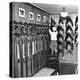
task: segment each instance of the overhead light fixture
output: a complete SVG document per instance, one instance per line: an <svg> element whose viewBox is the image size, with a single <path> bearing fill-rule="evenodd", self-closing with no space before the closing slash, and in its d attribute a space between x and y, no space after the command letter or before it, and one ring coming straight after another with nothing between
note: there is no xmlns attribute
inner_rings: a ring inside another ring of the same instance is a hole
<svg viewBox="0 0 80 80"><path fill-rule="evenodd" d="M68 12L65 11L65 7L63 5L63 11L61 12L61 16L64 17L68 16Z"/></svg>
<svg viewBox="0 0 80 80"><path fill-rule="evenodd" d="M68 12L61 12L61 16L64 17L68 16Z"/></svg>

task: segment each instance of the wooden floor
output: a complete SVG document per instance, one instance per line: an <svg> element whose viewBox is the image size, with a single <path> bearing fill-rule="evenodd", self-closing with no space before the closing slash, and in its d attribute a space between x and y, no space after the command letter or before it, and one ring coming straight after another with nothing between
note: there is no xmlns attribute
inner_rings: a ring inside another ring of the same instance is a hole
<svg viewBox="0 0 80 80"><path fill-rule="evenodd" d="M35 77L40 77L47 76L51 76L51 74L55 72L55 69L52 69L50 68L45 67L43 68L34 75L32 76Z"/></svg>
<svg viewBox="0 0 80 80"><path fill-rule="evenodd" d="M60 75L67 75L78 74L76 72L78 64L77 66L77 64L69 63L61 63L60 66ZM46 68L43 68L34 75L33 76L33 77L37 77L50 76L57 75L55 69L44 67Z"/></svg>

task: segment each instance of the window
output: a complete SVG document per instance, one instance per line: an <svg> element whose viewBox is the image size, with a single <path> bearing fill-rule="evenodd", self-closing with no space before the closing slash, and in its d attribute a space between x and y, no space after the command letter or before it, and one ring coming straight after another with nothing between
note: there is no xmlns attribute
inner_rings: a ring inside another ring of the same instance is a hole
<svg viewBox="0 0 80 80"><path fill-rule="evenodd" d="M25 9L21 8L19 8L19 17L25 17Z"/></svg>

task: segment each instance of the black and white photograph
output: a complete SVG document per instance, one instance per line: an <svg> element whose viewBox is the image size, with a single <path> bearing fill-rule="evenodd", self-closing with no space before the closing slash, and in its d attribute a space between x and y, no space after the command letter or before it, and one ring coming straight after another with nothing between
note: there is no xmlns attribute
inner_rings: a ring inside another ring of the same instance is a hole
<svg viewBox="0 0 80 80"><path fill-rule="evenodd" d="M80 46L79 42L80 36L79 26L80 22L79 20L80 16L80 1L78 0L2 0L0 3L0 80L12 80L14 79L19 80L17 79L26 80L79 80L80 78L80 53L79 55L80 50Z"/></svg>
<svg viewBox="0 0 80 80"><path fill-rule="evenodd" d="M78 74L78 6L64 5L38 3L19 2L12 2L9 4L10 10L10 71L9 76L14 78L27 77L39 77L48 76L52 76L57 75L55 76L63 75L67 75Z"/></svg>

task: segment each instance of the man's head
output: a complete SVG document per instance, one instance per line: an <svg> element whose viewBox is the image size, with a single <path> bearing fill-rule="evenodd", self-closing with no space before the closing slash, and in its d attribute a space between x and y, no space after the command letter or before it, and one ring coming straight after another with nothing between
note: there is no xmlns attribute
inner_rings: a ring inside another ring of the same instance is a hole
<svg viewBox="0 0 80 80"><path fill-rule="evenodd" d="M56 24L56 23L51 17L51 24L50 28L53 33L54 28Z"/></svg>
<svg viewBox="0 0 80 80"><path fill-rule="evenodd" d="M57 28L56 30L56 26L52 28L53 32L56 32Z"/></svg>

